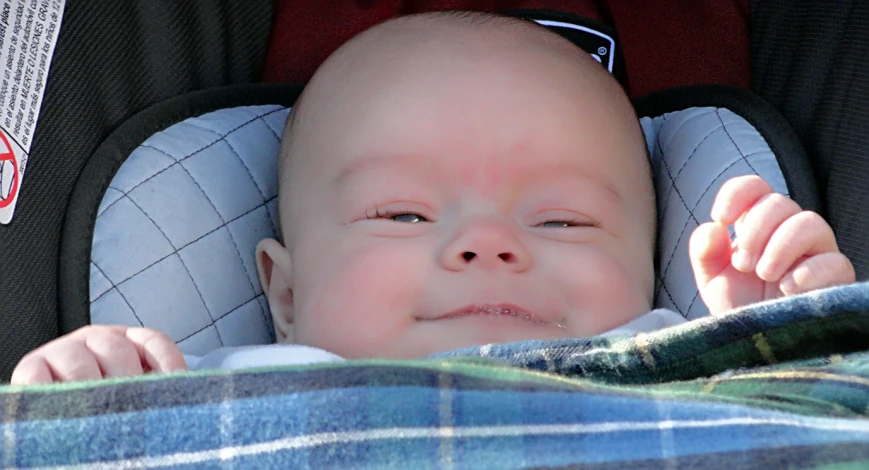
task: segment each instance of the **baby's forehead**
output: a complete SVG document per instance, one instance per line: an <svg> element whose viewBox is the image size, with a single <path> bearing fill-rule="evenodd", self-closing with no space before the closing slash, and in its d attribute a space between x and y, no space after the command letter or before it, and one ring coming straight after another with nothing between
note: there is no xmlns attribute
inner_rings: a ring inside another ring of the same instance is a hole
<svg viewBox="0 0 869 470"><path fill-rule="evenodd" d="M556 101L576 99L587 102L600 97L625 95L623 90L596 61L570 43L569 54L552 51L548 44L543 47L529 47L528 43L513 47L482 34L468 34L472 41L480 41L475 47L468 46L459 37L435 37L430 40L403 41L400 37L405 31L385 31L375 39L339 52L334 60L323 65L309 84L293 111L294 128L315 130L356 117L350 114L363 106L369 116L379 107L391 111L400 106L428 103L433 107L460 106L463 102L454 98L473 86L481 87L488 94L498 94L499 100L512 101L562 94ZM627 100L609 99L607 104L614 109L629 107L628 113L633 113ZM465 103L471 107L478 97L470 96ZM408 119L414 118L408 110Z"/></svg>

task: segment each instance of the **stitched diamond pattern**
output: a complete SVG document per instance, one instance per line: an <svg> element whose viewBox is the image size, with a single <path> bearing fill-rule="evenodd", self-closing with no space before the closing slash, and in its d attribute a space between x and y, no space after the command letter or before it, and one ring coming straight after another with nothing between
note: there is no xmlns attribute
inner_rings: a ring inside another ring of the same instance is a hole
<svg viewBox="0 0 869 470"><path fill-rule="evenodd" d="M201 355L221 346L273 343L272 324L257 276L254 255L256 243L262 238L275 236L279 136L289 110L280 106L254 106L217 111L178 123L144 141L121 166L105 195L98 212L92 254L90 291L92 323L112 323L159 328L177 342L185 354Z"/></svg>

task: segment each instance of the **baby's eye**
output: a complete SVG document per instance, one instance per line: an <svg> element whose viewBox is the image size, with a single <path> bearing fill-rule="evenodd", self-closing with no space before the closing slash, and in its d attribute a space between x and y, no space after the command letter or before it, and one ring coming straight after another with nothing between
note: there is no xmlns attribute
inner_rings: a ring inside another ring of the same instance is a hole
<svg viewBox="0 0 869 470"><path fill-rule="evenodd" d="M390 219L397 222L409 223L413 223L428 222L427 219L417 214L409 213L400 214L392 215Z"/></svg>
<svg viewBox="0 0 869 470"><path fill-rule="evenodd" d="M539 226L549 228L564 228L573 226L570 222L558 221L548 221L550 222L545 222Z"/></svg>
<svg viewBox="0 0 869 470"><path fill-rule="evenodd" d="M372 219L390 220L392 221L404 223L417 223L430 222L431 220L415 212L415 211L403 208L386 209L375 207L373 211L367 213L365 218Z"/></svg>
<svg viewBox="0 0 869 470"><path fill-rule="evenodd" d="M557 220L547 221L542 223L538 225L538 227L549 228L560 228L583 227L596 227L601 226L599 222L588 220Z"/></svg>

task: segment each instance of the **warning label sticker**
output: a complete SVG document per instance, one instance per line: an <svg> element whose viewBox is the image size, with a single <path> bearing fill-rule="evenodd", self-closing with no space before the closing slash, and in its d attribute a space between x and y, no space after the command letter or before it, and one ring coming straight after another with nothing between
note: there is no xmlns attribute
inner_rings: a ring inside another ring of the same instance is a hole
<svg viewBox="0 0 869 470"><path fill-rule="evenodd" d="M38 118L51 61L59 32L66 0L0 0L0 223L7 224L11 221L22 184L32 141Z"/></svg>

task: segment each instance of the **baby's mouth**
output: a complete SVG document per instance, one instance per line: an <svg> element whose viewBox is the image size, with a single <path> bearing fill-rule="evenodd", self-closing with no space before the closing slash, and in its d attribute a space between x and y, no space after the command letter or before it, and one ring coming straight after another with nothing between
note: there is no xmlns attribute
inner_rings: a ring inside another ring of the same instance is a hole
<svg viewBox="0 0 869 470"><path fill-rule="evenodd" d="M508 318L512 317L517 319L526 321L533 324L554 327L563 329L567 326L557 321L547 321L532 313L518 307L511 305L501 305L483 304L481 305L471 305L460 308L439 316L431 318L418 318L421 320L440 320L451 319L472 316L504 317Z"/></svg>

